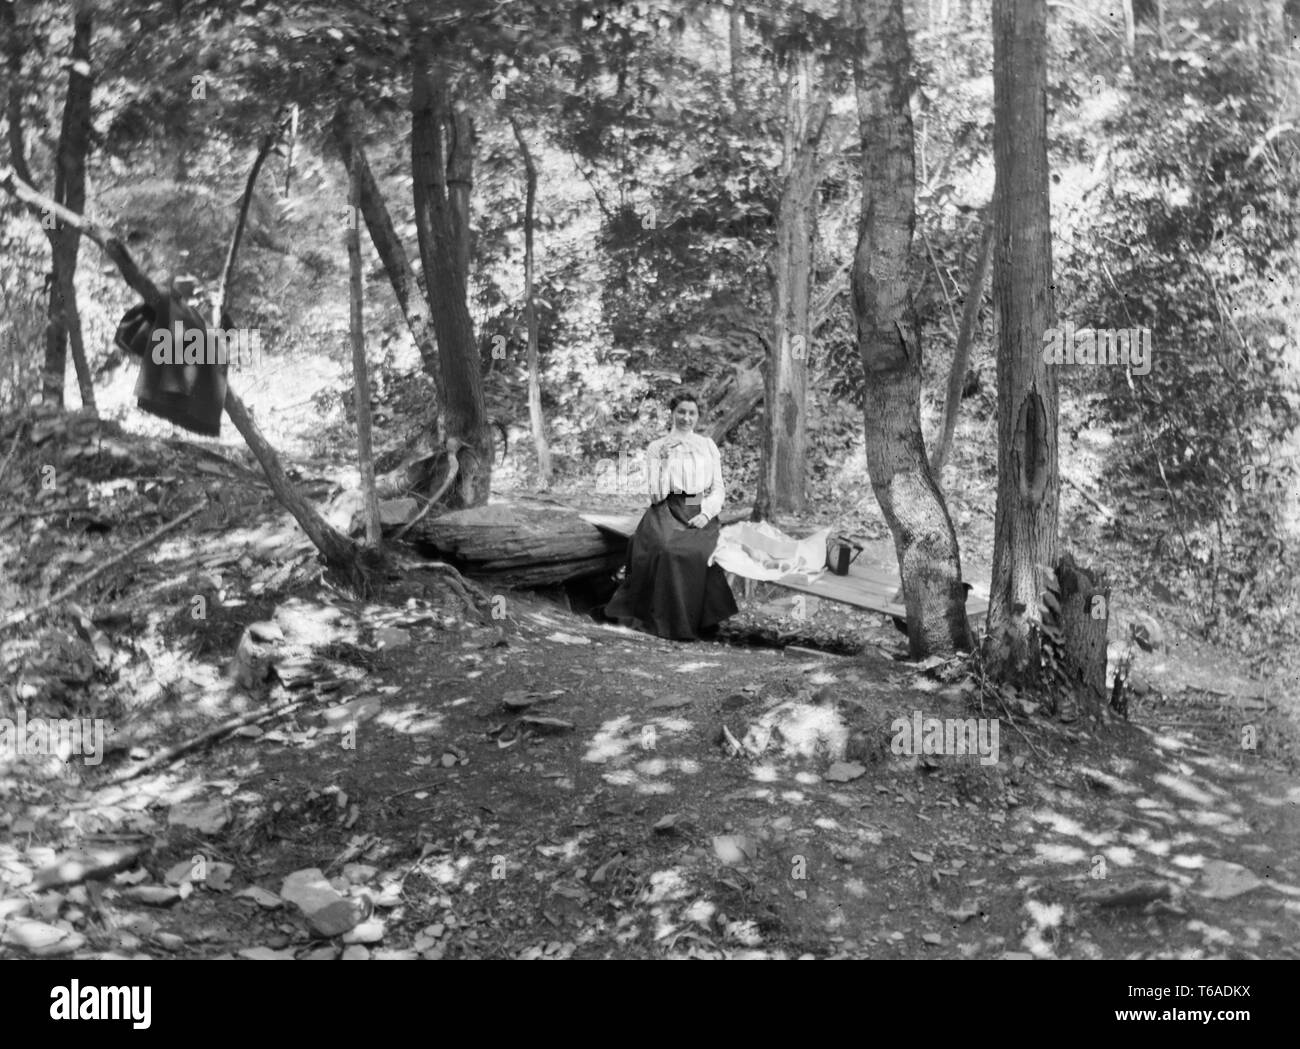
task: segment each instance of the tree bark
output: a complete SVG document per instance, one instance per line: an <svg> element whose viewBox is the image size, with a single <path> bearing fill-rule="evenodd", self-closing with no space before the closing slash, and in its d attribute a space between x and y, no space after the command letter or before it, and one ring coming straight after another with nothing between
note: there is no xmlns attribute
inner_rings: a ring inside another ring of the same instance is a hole
<svg viewBox="0 0 1300 1049"><path fill-rule="evenodd" d="M431 51L427 35L416 26L412 95L412 161L415 214L421 257L429 295L429 307L438 344L446 397L446 435L461 440L459 476L447 500L452 507L484 504L489 496L492 454L479 355L468 308L466 286L455 253L456 233L447 194L440 114L447 112L442 84L430 75Z"/></svg>
<svg viewBox="0 0 1300 1049"><path fill-rule="evenodd" d="M875 494L895 542L908 620L909 650L914 659L971 648L957 539L944 500L929 472L920 422L921 337L910 282L915 211L914 137L909 106L910 54L901 1L856 0L854 67L863 162L863 207L853 271L853 292L857 337L865 374L865 418L867 465Z"/></svg>
<svg viewBox="0 0 1300 1049"><path fill-rule="evenodd" d="M966 376L969 366L971 346L983 298L983 289L987 281L992 259L993 229L991 205L981 217L981 233L975 270L972 274L965 301L952 363L949 374L941 432L938 444L931 458L931 471L935 478L939 476L950 454Z"/></svg>
<svg viewBox="0 0 1300 1049"><path fill-rule="evenodd" d="M1066 692L1058 706L1058 714L1065 720L1074 720L1076 696L1080 696L1091 706L1093 715L1099 714L1106 699L1107 641L1111 588L1104 576L1077 565L1071 555L1066 552L1057 564L1056 573L1060 594L1061 613L1058 618L1045 613L1045 619L1055 619L1060 635L1063 681Z"/></svg>
<svg viewBox="0 0 1300 1049"><path fill-rule="evenodd" d="M85 351L75 293L75 273L80 234L73 228L61 227L42 216L42 226L52 249L42 390L43 401L62 406L67 344L71 342L82 407L96 414L92 377ZM88 4L75 7L71 69L55 163L55 200L78 213L84 210L85 157L89 147L90 102L93 83L90 73L91 10ZM0 12L0 24L5 30L9 82L6 102L11 163L18 177L32 187L35 183L25 159L22 113L22 59L24 48L16 21L16 4L5 3Z"/></svg>
<svg viewBox="0 0 1300 1049"><path fill-rule="evenodd" d="M363 304L363 281L359 231L360 199L360 176L354 165L349 170L349 192L350 220L347 227L346 240L349 268L350 331L353 363L355 408L357 421L358 461L365 512L366 543L376 549L381 545L382 535L375 482L370 401L371 393L365 347Z"/></svg>
<svg viewBox="0 0 1300 1049"><path fill-rule="evenodd" d="M468 292L471 249L470 216L473 159L476 141L471 117L468 108L459 103L452 106L447 117L448 147L446 186L452 229L452 253L461 282Z"/></svg>
<svg viewBox="0 0 1300 1049"><path fill-rule="evenodd" d="M446 403L446 393L434 330L428 312L431 299L423 271L417 272L410 262L405 247L398 237L382 192L374 177L354 125L345 108L339 107L330 126L346 167L355 163L360 178L361 208L372 242L387 274L407 326L420 353L425 370L433 379L436 396L436 416L439 420L435 437L435 447L442 447L441 421Z"/></svg>
<svg viewBox="0 0 1300 1049"><path fill-rule="evenodd" d="M517 121L512 115L510 122L523 157L526 177L525 227L525 304L527 333L528 403L530 422L538 463L538 487L543 490L549 489L552 478L552 467L541 402L538 321L535 297L534 274L534 234L537 173L534 161Z"/></svg>
<svg viewBox="0 0 1300 1049"><path fill-rule="evenodd" d="M559 508L507 503L456 511L412 525L408 538L427 544L466 573L496 586L523 587L547 585L615 571L626 558L626 540L610 535L581 519L576 513Z"/></svg>
<svg viewBox="0 0 1300 1049"><path fill-rule="evenodd" d="M48 233L52 251L52 277L46 338L43 401L61 406L69 335L73 346L74 363L83 406L94 412L93 387L83 345L75 299L75 275L80 237L74 228L57 227ZM90 109L93 84L90 66L90 46L92 30L92 12L89 3L74 4L74 29L68 85L56 157L54 199L76 213L82 213L85 203L85 160L89 145Z"/></svg>
<svg viewBox="0 0 1300 1049"><path fill-rule="evenodd" d="M291 108L290 127L286 153L285 177L283 195L286 200L290 198L291 192L291 184L293 173L294 155L297 143L299 124L299 108L297 104L293 104Z"/></svg>
<svg viewBox="0 0 1300 1049"><path fill-rule="evenodd" d="M720 402L710 410L714 421L709 435L716 444L722 444L735 428L741 424L764 399L764 376L758 368L744 368L739 370L733 383Z"/></svg>
<svg viewBox="0 0 1300 1049"><path fill-rule="evenodd" d="M829 102L821 97L809 106L805 92L791 91L787 101L787 164L776 216L776 243L770 265L772 280L772 335L764 376L765 409L762 452L753 519L767 520L775 513L802 511L806 504L807 420L807 364L812 338L810 310L819 142L829 115Z"/></svg>
<svg viewBox="0 0 1300 1049"><path fill-rule="evenodd" d="M1044 333L1055 323L1052 287L1046 113L1046 0L994 0L994 70L995 222L994 299L998 320L997 372L998 394L998 484L989 624L991 673L1007 681L1034 681L1039 677L1043 577L1056 564L1059 506L1057 377L1042 355Z"/></svg>
<svg viewBox="0 0 1300 1049"><path fill-rule="evenodd" d="M731 4L728 14L729 24L729 72L733 109L738 113L743 109L743 28L739 3Z"/></svg>

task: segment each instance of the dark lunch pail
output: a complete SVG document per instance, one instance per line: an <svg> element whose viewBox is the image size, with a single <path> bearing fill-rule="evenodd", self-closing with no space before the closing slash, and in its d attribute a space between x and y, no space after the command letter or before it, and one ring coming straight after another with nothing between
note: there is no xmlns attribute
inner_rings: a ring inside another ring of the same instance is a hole
<svg viewBox="0 0 1300 1049"><path fill-rule="evenodd" d="M843 576L847 575L850 566L862 552L863 546L844 536L836 536L829 539L827 543L827 567L832 573Z"/></svg>

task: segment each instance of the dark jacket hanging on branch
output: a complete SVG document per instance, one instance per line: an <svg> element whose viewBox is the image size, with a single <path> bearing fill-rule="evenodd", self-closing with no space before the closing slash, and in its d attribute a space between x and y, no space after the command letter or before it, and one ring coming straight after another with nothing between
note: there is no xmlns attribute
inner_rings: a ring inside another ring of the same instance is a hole
<svg viewBox="0 0 1300 1049"><path fill-rule="evenodd" d="M167 316L160 318L149 304L141 303L126 313L119 324L115 340L123 350L141 360L141 367L135 390L138 405L141 409L201 435L219 437L227 386L227 364L224 360L208 363L209 349L216 349L201 315L191 307L172 296ZM184 363L187 333L197 329L203 336L203 358L195 363ZM174 355L170 363L162 352L155 357L155 347L161 345L155 336L159 332L168 332ZM233 325L226 314L222 326L228 331Z"/></svg>

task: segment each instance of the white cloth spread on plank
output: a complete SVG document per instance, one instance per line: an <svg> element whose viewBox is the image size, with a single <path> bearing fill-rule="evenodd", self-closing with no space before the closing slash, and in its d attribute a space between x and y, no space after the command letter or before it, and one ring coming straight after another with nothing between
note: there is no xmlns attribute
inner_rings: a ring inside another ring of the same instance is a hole
<svg viewBox="0 0 1300 1049"><path fill-rule="evenodd" d="M675 431L652 442L647 446L647 487L652 503L658 503L674 492L701 496L701 511L711 519L716 518L723 506L725 494L718 448L711 438L697 433Z"/></svg>
<svg viewBox="0 0 1300 1049"><path fill-rule="evenodd" d="M826 544L831 528L820 530L803 539L792 538L766 522L743 522L721 528L718 543L710 562L745 578L763 581L773 581L792 573L804 573L814 577L825 570Z"/></svg>

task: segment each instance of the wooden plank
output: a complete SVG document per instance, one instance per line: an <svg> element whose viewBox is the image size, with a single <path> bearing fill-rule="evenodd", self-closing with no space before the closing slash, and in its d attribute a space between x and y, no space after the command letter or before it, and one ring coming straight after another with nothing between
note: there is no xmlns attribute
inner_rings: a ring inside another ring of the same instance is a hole
<svg viewBox="0 0 1300 1049"><path fill-rule="evenodd" d="M851 565L847 576L839 576L827 571L820 573L793 573L770 582L783 588L868 610L906 619L906 607L893 599L902 586L896 570L859 560ZM594 513L582 513L581 518L604 532L626 538L633 535L644 511L621 515ZM969 618L982 617L988 610L987 584L975 583L967 600L967 613Z"/></svg>

